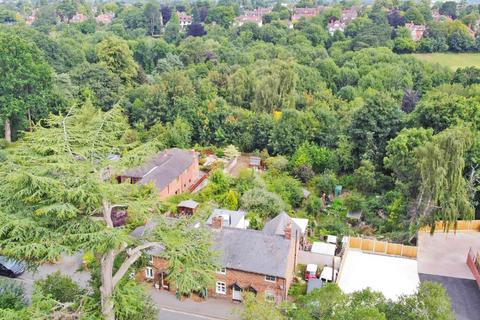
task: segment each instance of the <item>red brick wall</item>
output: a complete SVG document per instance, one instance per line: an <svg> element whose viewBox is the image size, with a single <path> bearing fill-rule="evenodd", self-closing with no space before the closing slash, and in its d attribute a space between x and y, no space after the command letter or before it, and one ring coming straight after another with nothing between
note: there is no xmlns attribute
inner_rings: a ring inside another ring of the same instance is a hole
<svg viewBox="0 0 480 320"><path fill-rule="evenodd" d="M159 194L161 199L167 198L173 195L188 191L190 186L195 183L199 176L199 168L198 157L195 155L194 160L190 166L176 179L170 182L170 184L162 190L161 190Z"/></svg>
<svg viewBox="0 0 480 320"><path fill-rule="evenodd" d="M277 277L275 282L270 282L265 280L265 275L247 272L231 269L227 269L225 274L215 274L216 279L215 282L220 281L225 282L227 289L226 294L217 294L215 287L209 290L209 296L224 299L232 300L232 287L236 282L240 285L251 286L260 294L264 295L267 290L274 294L277 302L283 301L285 298L285 290L288 290L286 279Z"/></svg>
<svg viewBox="0 0 480 320"><path fill-rule="evenodd" d="M479 288L480 288L480 273L475 263L475 261L477 258L473 251L474 250L470 250L467 256L467 264L473 275L476 281Z"/></svg>

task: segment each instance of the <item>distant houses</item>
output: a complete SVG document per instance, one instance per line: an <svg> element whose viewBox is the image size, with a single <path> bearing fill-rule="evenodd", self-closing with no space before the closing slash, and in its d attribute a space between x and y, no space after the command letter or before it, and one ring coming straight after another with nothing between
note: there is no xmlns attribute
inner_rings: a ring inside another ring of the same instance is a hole
<svg viewBox="0 0 480 320"><path fill-rule="evenodd" d="M421 40L426 30L426 26L424 25L416 25L413 23L406 23L405 26L410 32L410 33L412 40L417 41Z"/></svg>
<svg viewBox="0 0 480 320"><path fill-rule="evenodd" d="M340 19L333 19L328 23L327 28L328 31L330 35L333 35L336 31L344 32L347 25L352 21L358 17L358 12L356 8L352 7L352 8L343 10Z"/></svg>
<svg viewBox="0 0 480 320"><path fill-rule="evenodd" d="M322 7L318 6L320 7L308 8L294 8L294 12L291 19L293 23L294 22L298 21L302 18L307 19L314 17L320 13L322 9Z"/></svg>
<svg viewBox="0 0 480 320"><path fill-rule="evenodd" d="M190 15L188 15L184 12L178 12L177 10L177 16L178 16L181 29L184 30L189 26L191 25L193 21L193 17Z"/></svg>
<svg viewBox="0 0 480 320"><path fill-rule="evenodd" d="M99 15L95 18L96 22L100 24L107 25L111 24L113 19L115 16L116 15L112 12L106 12L108 13L103 13Z"/></svg>

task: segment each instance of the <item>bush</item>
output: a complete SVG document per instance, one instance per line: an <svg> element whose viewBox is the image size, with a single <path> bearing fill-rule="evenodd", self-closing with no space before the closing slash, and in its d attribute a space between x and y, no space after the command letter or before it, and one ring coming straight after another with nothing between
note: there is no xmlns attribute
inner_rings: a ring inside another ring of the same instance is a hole
<svg viewBox="0 0 480 320"><path fill-rule="evenodd" d="M254 212L259 214L263 216L272 217L276 216L279 212L286 209L285 204L279 196L273 193L267 191L263 189L256 188L248 191L242 196L241 201L241 207L248 211Z"/></svg>
<svg viewBox="0 0 480 320"><path fill-rule="evenodd" d="M44 295L50 295L54 299L62 303L71 302L76 302L84 294L84 290L73 280L69 276L63 275L58 271L54 273L49 275L44 279L40 280L36 282L36 287L40 289Z"/></svg>
<svg viewBox="0 0 480 320"><path fill-rule="evenodd" d="M346 196L344 200L344 204L350 212L351 211L361 211L365 209L366 205L366 201L364 197L360 194L355 192L353 192Z"/></svg>
<svg viewBox="0 0 480 320"><path fill-rule="evenodd" d="M24 290L23 286L19 283L13 280L7 279L0 279L0 309L7 309L20 310L26 306L26 302L24 294Z"/></svg>

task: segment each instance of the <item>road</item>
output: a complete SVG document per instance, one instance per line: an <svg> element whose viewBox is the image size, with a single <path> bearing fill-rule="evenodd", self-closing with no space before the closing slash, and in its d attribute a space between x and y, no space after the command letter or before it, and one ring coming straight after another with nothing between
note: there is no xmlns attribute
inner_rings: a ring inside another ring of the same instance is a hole
<svg viewBox="0 0 480 320"><path fill-rule="evenodd" d="M158 319L161 320L224 320L224 318L220 318L201 315L191 313L162 307L160 307L159 310L158 315Z"/></svg>

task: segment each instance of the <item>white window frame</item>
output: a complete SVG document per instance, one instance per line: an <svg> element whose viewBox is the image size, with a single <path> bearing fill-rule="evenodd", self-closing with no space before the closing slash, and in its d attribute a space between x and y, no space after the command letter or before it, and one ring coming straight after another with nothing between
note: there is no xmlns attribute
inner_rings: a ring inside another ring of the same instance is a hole
<svg viewBox="0 0 480 320"><path fill-rule="evenodd" d="M222 281L217 281L216 284L215 288L215 292L218 294L221 294L226 295L227 290L226 283Z"/></svg>
<svg viewBox="0 0 480 320"><path fill-rule="evenodd" d="M277 278L276 276L269 275L265 275L265 281L270 282L276 282ZM271 278L273 279L269 279L269 277Z"/></svg>
<svg viewBox="0 0 480 320"><path fill-rule="evenodd" d="M146 267L145 270L145 275L146 279L153 279L154 277L154 272L152 267Z"/></svg>
<svg viewBox="0 0 480 320"><path fill-rule="evenodd" d="M216 271L217 274L220 274L225 275L226 273L226 268L222 267L220 269L219 267Z"/></svg>
<svg viewBox="0 0 480 320"><path fill-rule="evenodd" d="M154 256L153 255L149 255L149 264L152 265L153 265L154 261Z"/></svg>

